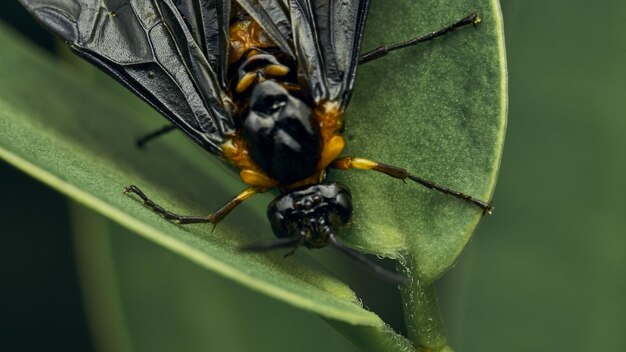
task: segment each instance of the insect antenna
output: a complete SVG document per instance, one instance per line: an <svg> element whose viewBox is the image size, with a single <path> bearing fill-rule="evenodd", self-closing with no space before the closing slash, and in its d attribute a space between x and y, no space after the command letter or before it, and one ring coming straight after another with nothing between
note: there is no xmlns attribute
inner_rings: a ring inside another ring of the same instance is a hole
<svg viewBox="0 0 626 352"><path fill-rule="evenodd" d="M246 252L259 252L266 251L283 248L291 248L295 250L299 245L303 243L304 238L300 236L296 236L292 237L280 238L270 242L259 243L240 247L240 250ZM293 252L288 253L294 253Z"/></svg>
<svg viewBox="0 0 626 352"><path fill-rule="evenodd" d="M399 284L404 286L408 285L408 279L404 276L386 269L378 265L370 260L362 254L355 250L346 246L337 239L333 233L329 235L330 242L333 246L354 260L366 267L379 277L391 283Z"/></svg>

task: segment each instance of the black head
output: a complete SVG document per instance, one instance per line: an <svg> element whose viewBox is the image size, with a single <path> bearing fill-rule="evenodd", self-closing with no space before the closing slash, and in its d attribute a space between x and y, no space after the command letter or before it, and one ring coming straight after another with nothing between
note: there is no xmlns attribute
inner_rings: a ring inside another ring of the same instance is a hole
<svg viewBox="0 0 626 352"><path fill-rule="evenodd" d="M293 249L285 256L292 255L299 245L303 245L308 248L321 248L330 245L363 265L382 278L393 283L406 285L408 282L406 278L400 274L387 270L371 261L357 251L344 245L336 236L338 229L350 221L353 211L351 193L347 187L338 183L326 183L303 187L282 195L271 202L268 208L268 216L274 233L279 239L271 242L248 246L241 249L248 251L262 251L283 248L289 248Z"/></svg>
<svg viewBox="0 0 626 352"><path fill-rule="evenodd" d="M275 235L280 238L298 238L301 244L309 248L319 248L327 246L331 240L330 237L338 232L339 228L349 222L352 216L352 204L351 193L347 187L338 183L328 183L324 184L318 184L294 190L275 199L268 207L268 217Z"/></svg>

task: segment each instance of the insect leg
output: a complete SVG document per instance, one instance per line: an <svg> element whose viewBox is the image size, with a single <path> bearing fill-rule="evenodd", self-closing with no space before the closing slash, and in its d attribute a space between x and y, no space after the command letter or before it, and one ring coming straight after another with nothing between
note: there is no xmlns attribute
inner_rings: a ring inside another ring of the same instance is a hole
<svg viewBox="0 0 626 352"><path fill-rule="evenodd" d="M481 21L478 14L474 13L444 28L426 35L414 38L407 41L395 44L379 47L364 54L359 57L359 64L361 64L386 56L389 52L408 47L424 42L426 42L449 33L456 29L470 24L475 26Z"/></svg>
<svg viewBox="0 0 626 352"><path fill-rule="evenodd" d="M430 189L432 189L470 203L480 208L486 213L491 214L494 208L488 203L474 198L461 192L456 191L417 176L410 173L405 169L386 164L380 163L362 158L346 156L335 160L330 166L342 170L357 169L378 171L398 179L403 180L409 179Z"/></svg>
<svg viewBox="0 0 626 352"><path fill-rule="evenodd" d="M179 215L171 212L163 208L150 199L135 185L131 185L124 188L124 193L132 193L138 196L146 206L152 209L152 210L166 219L176 221L181 224L202 223L209 223L216 224L222 220L226 215L238 205L240 204L257 193L262 191L254 188L248 188L243 191L233 198L218 210L206 216L193 216Z"/></svg>
<svg viewBox="0 0 626 352"><path fill-rule="evenodd" d="M148 142L153 140L167 133L176 129L177 128L175 125L171 124L170 125L166 125L141 137L136 140L136 145L139 149L143 149Z"/></svg>

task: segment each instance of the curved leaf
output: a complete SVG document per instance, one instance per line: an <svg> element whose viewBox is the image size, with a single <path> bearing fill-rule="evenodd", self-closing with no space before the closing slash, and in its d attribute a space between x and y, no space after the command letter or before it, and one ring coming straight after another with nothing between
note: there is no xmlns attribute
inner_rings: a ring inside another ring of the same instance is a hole
<svg viewBox="0 0 626 352"><path fill-rule="evenodd" d="M390 6L375 1L369 19L364 41L365 50L386 43L404 41L415 35L444 27L474 11L478 12L482 21L476 28L464 27L447 36L411 49L406 49L360 67L353 104L349 108L346 125L347 154L362 156L405 168L420 176L483 200L491 200L501 157L506 122L507 100L506 71L500 9L497 1L457 2L436 1L420 2L403 1ZM415 262L409 266L420 279L431 282L449 268L462 250L482 216L482 211L474 206L410 182L406 184L384 175L353 171L337 176L352 188L355 205L354 225L346 237L356 246L376 254Z"/></svg>

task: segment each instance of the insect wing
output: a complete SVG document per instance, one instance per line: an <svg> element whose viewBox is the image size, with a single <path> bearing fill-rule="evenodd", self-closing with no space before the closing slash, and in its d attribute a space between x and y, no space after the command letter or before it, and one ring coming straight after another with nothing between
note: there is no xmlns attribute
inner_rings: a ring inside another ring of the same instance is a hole
<svg viewBox="0 0 626 352"><path fill-rule="evenodd" d="M228 59L228 30L230 22L231 0L176 0L174 3L181 16L177 21L184 21L195 43L203 44L201 48L212 70L217 73L220 85L226 88L226 74Z"/></svg>
<svg viewBox="0 0 626 352"><path fill-rule="evenodd" d="M294 59L296 59L293 48L293 42L291 38L291 25L289 19L289 15L287 3L288 0L237 0L240 6L258 23L277 46L287 55Z"/></svg>
<svg viewBox="0 0 626 352"><path fill-rule="evenodd" d="M287 54L297 60L299 80L308 87L315 101L331 100L340 102L344 107L349 101L353 87L364 25L369 7L370 0L237 0L241 7L255 19L273 41Z"/></svg>
<svg viewBox="0 0 626 352"><path fill-rule="evenodd" d="M221 1L178 1L176 6L171 0L19 0L45 27L71 44L76 52L108 73L150 104L207 150L216 154L221 154L221 146L234 131L234 123L227 98L222 89L223 73L216 69L224 59L217 56L221 51L215 51L215 46L224 46L226 31L219 28L221 12L228 5ZM193 15L194 22L185 22L181 13L186 11L186 15ZM204 3L199 8L195 3ZM198 45L198 40L203 40L202 45ZM209 51L214 54L207 57Z"/></svg>
<svg viewBox="0 0 626 352"><path fill-rule="evenodd" d="M328 100L339 101L344 108L350 99L354 83L364 25L369 7L369 0L291 0L290 6L294 43L301 77L306 77L315 101Z"/></svg>

